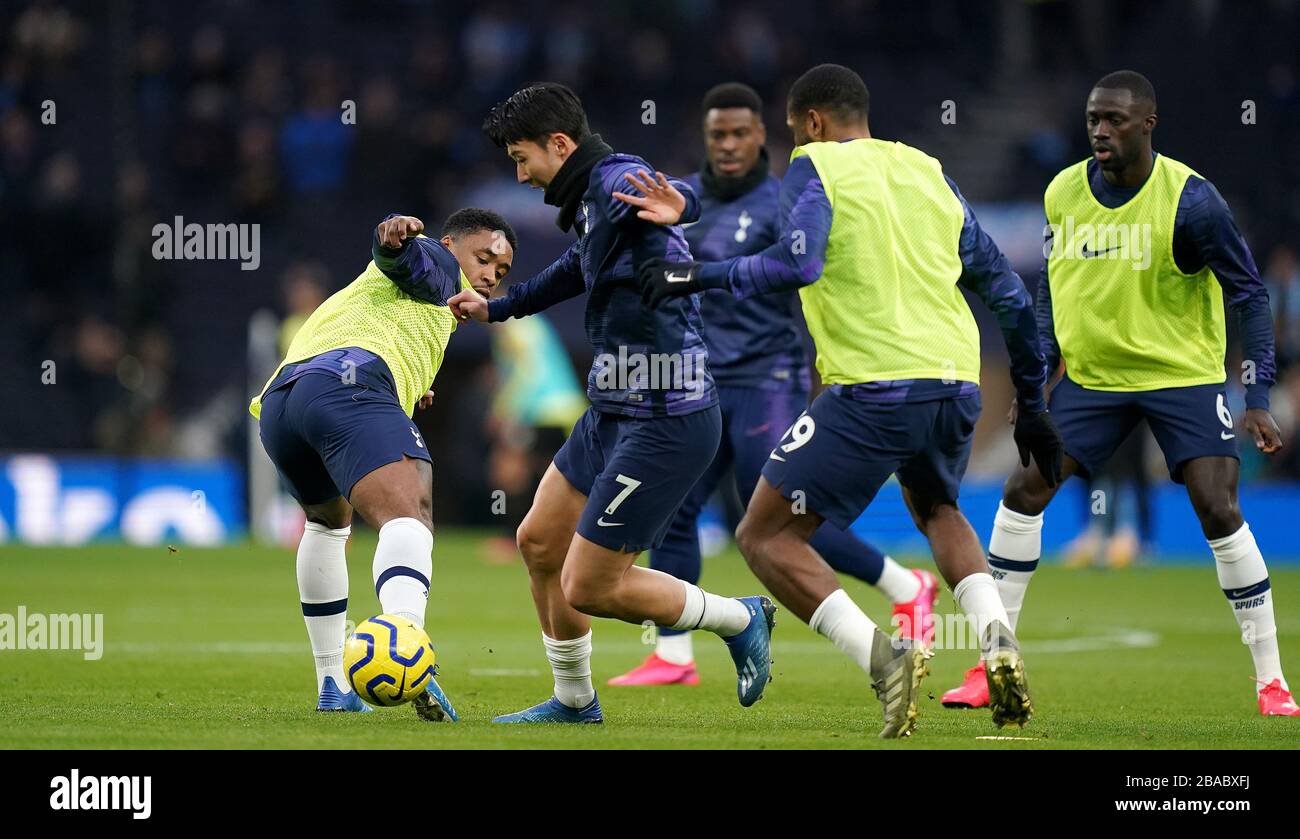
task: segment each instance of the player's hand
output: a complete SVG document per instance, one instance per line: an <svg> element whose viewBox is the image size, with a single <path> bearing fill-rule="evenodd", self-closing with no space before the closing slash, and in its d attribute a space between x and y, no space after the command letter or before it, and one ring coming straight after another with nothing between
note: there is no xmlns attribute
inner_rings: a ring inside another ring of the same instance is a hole
<svg viewBox="0 0 1300 839"><path fill-rule="evenodd" d="M1043 389L1043 396L1045 401L1049 401L1051 393L1063 378L1063 371L1064 365L1063 361L1058 367L1057 373L1049 374L1048 379ZM1015 425L1018 414L1018 400L1013 400L1007 416L1007 422L1011 425Z"/></svg>
<svg viewBox="0 0 1300 839"><path fill-rule="evenodd" d="M417 405L418 409L427 409L433 404L434 392L431 388L418 400Z"/></svg>
<svg viewBox="0 0 1300 839"><path fill-rule="evenodd" d="M686 207L685 197L668 180L662 172L656 172L653 179L643 170L638 170L638 174L627 173L624 178L643 195L635 195L622 192L613 192L612 197L640 209L636 216L643 220L662 225L671 225L677 223Z"/></svg>
<svg viewBox="0 0 1300 839"><path fill-rule="evenodd" d="M1061 481L1063 462L1063 445L1054 421L1048 412L1017 411L1013 436L1017 445L1022 466L1028 467L1032 458L1049 487L1056 487Z"/></svg>
<svg viewBox="0 0 1300 839"><path fill-rule="evenodd" d="M1266 454L1271 454L1280 450L1283 446L1280 434L1280 429L1268 410L1260 408L1246 409L1242 422L1242 428L1253 437L1258 450Z"/></svg>
<svg viewBox="0 0 1300 839"><path fill-rule="evenodd" d="M657 308L670 298L685 296L704 290L698 280L699 262L674 262L661 258L655 258L643 263L639 270L643 302L650 308Z"/></svg>
<svg viewBox="0 0 1300 839"><path fill-rule="evenodd" d="M464 289L447 300L447 306L458 321L467 321L471 319L481 322L488 322L488 300L476 291L471 289Z"/></svg>
<svg viewBox="0 0 1300 839"><path fill-rule="evenodd" d="M1054 389L1064 380L1066 372L1066 366L1063 359L1058 362L1055 370L1050 371L1044 387L1044 398L1049 398Z"/></svg>
<svg viewBox="0 0 1300 839"><path fill-rule="evenodd" d="M417 218L408 216L396 216L379 224L377 230L377 236L381 244L387 247L397 249L402 247L405 240L409 238L413 238L424 230L424 223Z"/></svg>

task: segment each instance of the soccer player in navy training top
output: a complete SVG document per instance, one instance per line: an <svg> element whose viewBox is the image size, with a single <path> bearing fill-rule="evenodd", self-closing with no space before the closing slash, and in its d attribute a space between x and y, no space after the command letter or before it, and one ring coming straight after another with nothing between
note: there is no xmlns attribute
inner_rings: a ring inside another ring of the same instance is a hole
<svg viewBox="0 0 1300 839"><path fill-rule="evenodd" d="M635 177L654 170L640 157L616 153L589 129L579 98L563 84L539 83L520 90L490 111L483 131L515 161L518 182L545 190L545 202L559 208L558 225L579 237L550 267L491 302L467 291L448 301L457 317L494 322L533 314L559 302L587 292L586 329L595 355L587 383L591 404L545 474L516 538L529 572L548 659L554 674L554 695L539 705L496 719L508 723L554 722L597 723L604 719L590 676L591 616L613 617L635 623L650 622L678 629L709 629L725 639L737 668L739 701L746 707L759 699L770 676L769 642L775 609L768 597L724 598L655 570L633 566L639 552L660 545L674 513L717 451L721 420L695 299L687 298L655 310L643 304L635 265L652 258L689 259L689 251L679 226L662 226L653 211L636 211L616 195L636 198ZM677 184L688 197L687 221L698 217L698 202L689 186Z"/></svg>
<svg viewBox="0 0 1300 839"><path fill-rule="evenodd" d="M1053 371L1062 361L1066 370L1050 396L1066 450L1063 475L1088 474L1104 465L1137 422L1145 418L1162 451L1173 481L1184 484L1216 564L1217 577L1254 661L1257 706L1262 715L1300 717L1282 669L1268 570L1239 505L1236 429L1226 403L1224 294L1240 323L1245 359L1246 410L1241 425L1259 451L1270 455L1282 447L1278 426L1269 412L1269 389L1275 378L1274 342L1268 295L1227 204L1213 185L1187 166L1152 149L1157 107L1153 86L1142 74L1121 70L1097 81L1087 100L1084 118L1093 155L1060 172L1045 191L1048 238L1038 297L1039 326ZM1013 626L1039 559L1043 513L1058 489L1024 468L1008 477L989 545L989 561L997 573L999 590ZM968 670L964 684L943 695L944 706L979 707L989 703L984 663Z"/></svg>
<svg viewBox="0 0 1300 839"><path fill-rule="evenodd" d="M661 546L650 552L650 566L696 584L702 571L697 516L730 472L742 503L748 502L769 453L808 403L811 382L804 344L794 318L795 291L738 299L719 289L699 296L710 369L717 387L724 433L713 462L682 504ZM774 243L780 235L779 202L780 182L770 174L761 99L754 89L741 83L724 83L713 88L703 97L703 127L707 157L702 169L685 180L700 196L700 221L683 226L693 258L710 262L757 253ZM878 587L894 604L895 619L903 636L922 638L922 626L932 628L932 611L938 592L934 575L929 571L905 569L871 545L830 524L824 524L813 536L811 545L836 570ZM698 684L690 633L661 627L655 651L637 668L610 681L611 685Z"/></svg>
<svg viewBox="0 0 1300 839"><path fill-rule="evenodd" d="M992 715L996 724L1025 724L1032 712L1023 662L977 536L956 505L979 409L979 328L958 286L971 290L995 312L1012 358L1012 374L1021 408L1015 435L1024 464L1032 457L1050 484L1059 476L1061 446L1042 394L1046 372L1029 294L936 159L904 144L873 139L868 124L869 91L850 68L828 64L815 67L795 82L787 99L787 118L797 144L781 189L781 238L759 253L718 262L684 263L653 257L642 268L645 298L652 306L709 288L728 289L738 298L797 289L816 348L818 372L831 387L820 395L771 451L736 537L750 566L782 603L843 650L870 674L885 717L881 737L907 737L916 721L919 684L926 671L924 645L883 634L842 589L833 571L808 544L824 521L846 528L861 514L886 480L896 473L912 514L963 611L973 617L990 678ZM686 203L670 184L644 181L640 201L668 223Z"/></svg>

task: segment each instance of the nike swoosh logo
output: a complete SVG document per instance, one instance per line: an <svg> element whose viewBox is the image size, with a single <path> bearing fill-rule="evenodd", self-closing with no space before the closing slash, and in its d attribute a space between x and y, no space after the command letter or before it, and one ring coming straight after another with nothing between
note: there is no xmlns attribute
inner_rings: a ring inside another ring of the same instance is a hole
<svg viewBox="0 0 1300 839"><path fill-rule="evenodd" d="M616 522L606 522L602 517L598 518L597 525L603 527L622 526L624 523Z"/></svg>
<svg viewBox="0 0 1300 839"><path fill-rule="evenodd" d="M1107 253L1119 250L1123 246L1118 246L1099 251L1090 251L1085 247L1080 248L1080 254L1083 259L1092 258Z"/></svg>
<svg viewBox="0 0 1300 839"><path fill-rule="evenodd" d="M682 274L678 274L671 272L665 272L665 278L668 283L679 283L688 282L691 280L691 276L689 272Z"/></svg>
<svg viewBox="0 0 1300 839"><path fill-rule="evenodd" d="M1227 440L1231 439L1235 437L1234 433L1225 432L1221 432L1220 435L1222 440Z"/></svg>
<svg viewBox="0 0 1300 839"><path fill-rule="evenodd" d="M1246 596L1251 589L1242 589L1240 590L1231 590L1228 594L1228 599L1239 599Z"/></svg>

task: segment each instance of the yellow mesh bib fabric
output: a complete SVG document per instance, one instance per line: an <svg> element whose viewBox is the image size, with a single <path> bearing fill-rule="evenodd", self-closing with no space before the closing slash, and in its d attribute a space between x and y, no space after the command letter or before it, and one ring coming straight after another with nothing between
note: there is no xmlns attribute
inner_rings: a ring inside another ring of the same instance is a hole
<svg viewBox="0 0 1300 839"><path fill-rule="evenodd" d="M1053 231L1053 246L1048 258L1048 276L1056 338L1070 378L1085 388L1107 391L1140 391L1224 382L1226 334L1222 289L1208 266L1191 276L1180 272L1173 257L1173 234L1178 202L1188 178L1197 175L1190 167L1158 154L1151 174L1134 198L1112 210L1097 202L1088 183L1087 160L1058 173L1045 193L1046 214Z"/></svg>
<svg viewBox="0 0 1300 839"><path fill-rule="evenodd" d="M407 414L411 415L419 398L431 387L443 359L446 346L457 324L448 307L422 302L399 290L372 261L357 279L324 301L300 328L291 343L285 358L267 383L273 380L284 365L304 360L325 352L346 347L358 347L374 353L385 361L393 375L401 405ZM261 394L250 402L252 416L260 417ZM462 289L470 287L462 272L460 279Z"/></svg>
<svg viewBox="0 0 1300 839"><path fill-rule="evenodd" d="M795 149L791 159L807 154L815 165L833 210L822 278L800 290L803 311L817 349L816 365L823 382L843 384L922 378L979 382L979 331L973 315L956 283L962 272L958 245L965 215L960 202L944 178L939 161L905 144L860 138L846 143L812 143Z"/></svg>

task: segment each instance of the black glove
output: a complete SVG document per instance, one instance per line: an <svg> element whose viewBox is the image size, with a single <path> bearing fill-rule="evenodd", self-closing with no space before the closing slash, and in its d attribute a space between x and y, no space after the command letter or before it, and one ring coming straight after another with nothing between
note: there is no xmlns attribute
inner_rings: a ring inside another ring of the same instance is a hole
<svg viewBox="0 0 1300 839"><path fill-rule="evenodd" d="M1013 436L1018 449L1022 466L1029 467L1031 457L1050 488L1061 483L1063 454L1063 445L1055 424L1047 411L1031 412L1022 409L1018 411Z"/></svg>
<svg viewBox="0 0 1300 839"><path fill-rule="evenodd" d="M673 262L663 258L655 258L641 264L639 271L643 301L649 308L658 308L667 299L692 294L703 290L698 278L698 273L701 263L695 262Z"/></svg>

